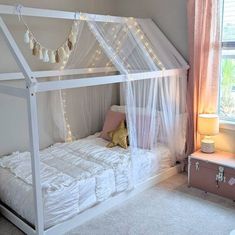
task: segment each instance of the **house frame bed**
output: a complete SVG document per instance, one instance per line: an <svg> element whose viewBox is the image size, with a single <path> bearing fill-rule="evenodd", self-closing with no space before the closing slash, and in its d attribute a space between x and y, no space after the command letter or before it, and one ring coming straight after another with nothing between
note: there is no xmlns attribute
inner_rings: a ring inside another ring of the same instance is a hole
<svg viewBox="0 0 235 235"><path fill-rule="evenodd" d="M85 87L106 84L121 83L130 80L142 80L151 77L158 77L169 76L177 74L187 73L188 67L177 69L173 69L161 71L144 72L125 75L121 68L117 68L121 74L104 76L75 79L53 81L39 82L38 79L44 77L49 77L70 75L89 74L107 71L107 68L93 68L91 72L90 68L84 69L69 69L62 71L32 71L14 39L7 27L1 16L5 14L10 15L15 15L15 6L4 5L0 5L0 30L10 50L22 73L8 73L0 74L0 81L21 79L25 79L27 87L23 88L12 87L8 85L4 85L0 83L0 93L24 99L27 103L30 146L33 188L34 192L35 224L35 229L29 225L3 204L0 203L0 212L8 219L27 234L47 235L64 233L79 225L102 212L123 201L141 191L177 173L179 167L173 167L161 174L155 176L135 189L131 191L124 192L113 197L102 203L79 214L73 218L45 230L44 228L43 205L42 193L41 189L40 170L39 139L37 105L37 93L63 89ZM53 18L74 20L74 12L57 11L53 10L31 8L23 7L21 11L21 15L29 16ZM78 13L76 18L80 20L103 22L113 22L122 23L126 18L101 15ZM111 66L108 71L116 71ZM176 49L169 44L171 51Z"/></svg>

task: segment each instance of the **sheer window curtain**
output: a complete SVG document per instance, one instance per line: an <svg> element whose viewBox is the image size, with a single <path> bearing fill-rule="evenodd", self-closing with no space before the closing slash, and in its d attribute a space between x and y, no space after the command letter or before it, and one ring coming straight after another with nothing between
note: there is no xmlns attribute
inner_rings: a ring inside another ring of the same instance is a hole
<svg viewBox="0 0 235 235"><path fill-rule="evenodd" d="M201 113L216 113L218 106L219 84L220 40L220 8L221 4L220 0L188 0L188 22L189 44L189 62L190 66L188 86L188 99L187 97L188 105L189 118L188 127L188 147L187 149L188 153L192 152L199 147L200 136L197 133L197 116Z"/></svg>

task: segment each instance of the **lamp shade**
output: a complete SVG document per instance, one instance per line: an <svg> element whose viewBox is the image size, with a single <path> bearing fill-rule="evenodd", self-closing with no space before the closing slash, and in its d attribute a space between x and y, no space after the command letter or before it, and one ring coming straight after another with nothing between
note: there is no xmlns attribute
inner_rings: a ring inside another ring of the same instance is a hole
<svg viewBox="0 0 235 235"><path fill-rule="evenodd" d="M219 120L218 115L214 114L199 114L198 119L198 132L202 135L206 135L210 136L217 135L219 132Z"/></svg>

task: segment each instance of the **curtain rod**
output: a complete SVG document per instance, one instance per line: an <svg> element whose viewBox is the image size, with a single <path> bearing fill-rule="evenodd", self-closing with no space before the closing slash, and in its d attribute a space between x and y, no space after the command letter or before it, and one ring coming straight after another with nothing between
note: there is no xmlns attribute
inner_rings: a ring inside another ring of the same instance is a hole
<svg viewBox="0 0 235 235"><path fill-rule="evenodd" d="M93 14L77 12L73 12L56 10L45 9L37 8L25 7L21 5L20 4L21 15L26 16L41 17L52 18L63 19L74 20L75 18L81 20L91 21L104 22L108 22L123 23L125 22L127 18L126 17L122 17L106 15ZM17 7L16 6L0 4L0 14L14 15L18 14L16 9Z"/></svg>

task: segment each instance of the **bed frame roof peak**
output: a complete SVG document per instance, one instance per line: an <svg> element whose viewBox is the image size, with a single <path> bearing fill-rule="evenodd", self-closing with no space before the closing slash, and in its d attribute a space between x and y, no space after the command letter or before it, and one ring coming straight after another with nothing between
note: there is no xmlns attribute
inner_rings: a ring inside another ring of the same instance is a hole
<svg viewBox="0 0 235 235"><path fill-rule="evenodd" d="M16 15L20 14L24 16L44 17L51 18L75 20L75 16L79 20L94 21L101 22L126 23L128 19L133 17L120 17L105 15L100 15L53 10L34 8L25 7L21 5L15 6L0 4L0 29L9 48L21 70L23 73L16 73L0 74L0 80L9 80L25 78L26 84L26 88L30 88L33 93L72 88L100 85L124 82L128 80L137 80L148 79L152 77L160 77L186 74L189 67L186 64L184 67L165 70L155 71L137 72L126 75L120 67L115 70L121 74L119 74L108 76L97 76L89 78L64 80L60 80L47 82L38 82L37 78L43 77L62 76L73 74L75 75L87 73L96 73L97 69L90 70L89 68L85 69L78 69L59 71L41 71L36 72L32 71L14 39L1 16L2 15ZM114 72L115 68L103 68L103 71L98 68L99 72ZM6 93L7 88L5 85L2 89L0 85L0 92ZM14 92L10 91L7 93L12 95L16 90ZM22 92L20 90L20 98L22 96ZM6 79L2 78L6 75ZM15 96L19 97L17 93Z"/></svg>

